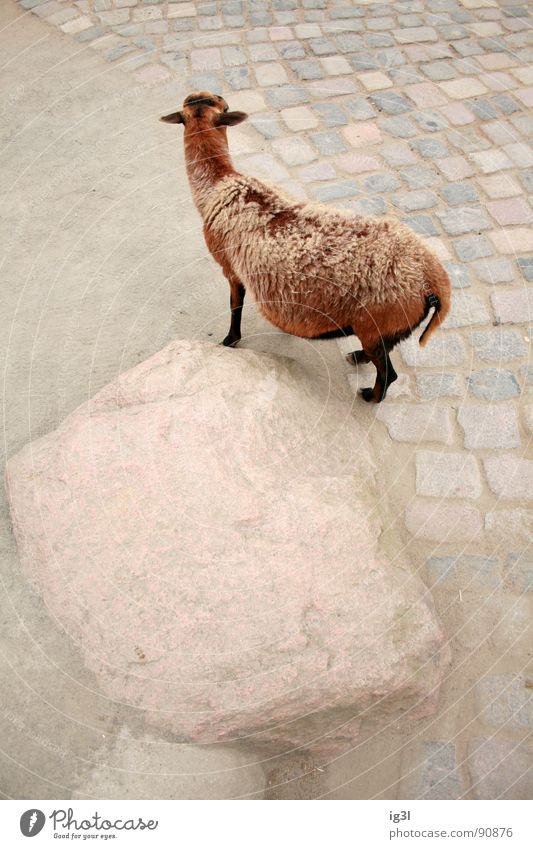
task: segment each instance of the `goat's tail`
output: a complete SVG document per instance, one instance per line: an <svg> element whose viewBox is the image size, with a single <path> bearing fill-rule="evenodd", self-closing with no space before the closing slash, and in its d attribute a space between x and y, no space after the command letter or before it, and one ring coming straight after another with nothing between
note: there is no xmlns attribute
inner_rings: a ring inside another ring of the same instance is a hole
<svg viewBox="0 0 533 849"><path fill-rule="evenodd" d="M451 284L447 273L435 257L431 256L428 260L426 267L425 274L426 290L428 293L426 297L426 303L428 310L434 308L433 315L420 337L419 343L422 347L426 345L431 335L442 323L446 317L449 311L451 302Z"/></svg>

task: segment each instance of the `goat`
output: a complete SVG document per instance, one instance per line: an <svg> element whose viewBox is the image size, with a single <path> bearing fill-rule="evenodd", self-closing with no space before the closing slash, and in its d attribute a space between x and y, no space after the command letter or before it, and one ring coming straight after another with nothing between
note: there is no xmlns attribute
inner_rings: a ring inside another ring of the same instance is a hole
<svg viewBox="0 0 533 849"><path fill-rule="evenodd" d="M230 110L223 97L204 91L188 95L181 110L161 118L166 123L183 124L186 167L194 202L203 220L206 245L230 284L230 329L222 344L234 347L241 338L241 316L246 288L251 291L264 317L287 333L306 338L325 338L356 333L363 347L347 356L352 364L373 362L377 373L375 386L360 390L365 401L382 401L390 384L398 378L388 354L399 341L408 337L433 309L432 316L420 338L423 346L450 310L450 280L438 260L413 231L395 220L362 216L325 205L294 200L269 184L236 171L229 155L226 128L241 123L248 115Z"/></svg>

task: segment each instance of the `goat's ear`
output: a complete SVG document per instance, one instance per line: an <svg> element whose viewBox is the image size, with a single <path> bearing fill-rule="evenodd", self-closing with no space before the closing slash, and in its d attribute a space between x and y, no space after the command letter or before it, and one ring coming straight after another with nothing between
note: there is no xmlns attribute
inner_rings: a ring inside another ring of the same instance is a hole
<svg viewBox="0 0 533 849"><path fill-rule="evenodd" d="M234 111L232 112L223 112L218 115L216 122L216 126L233 126L239 124L245 120L248 116L246 113L238 111Z"/></svg>
<svg viewBox="0 0 533 849"><path fill-rule="evenodd" d="M163 116L159 119L163 122L175 124L184 123L183 116L180 110L176 112L165 116Z"/></svg>

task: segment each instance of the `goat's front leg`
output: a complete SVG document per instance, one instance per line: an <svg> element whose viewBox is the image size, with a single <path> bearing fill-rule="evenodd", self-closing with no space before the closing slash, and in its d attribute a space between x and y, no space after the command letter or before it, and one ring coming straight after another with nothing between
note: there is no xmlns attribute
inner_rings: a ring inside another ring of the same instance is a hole
<svg viewBox="0 0 533 849"><path fill-rule="evenodd" d="M222 342L224 346L234 347L241 339L241 321L245 292L245 288L238 280L230 280L230 298L231 320L229 332Z"/></svg>

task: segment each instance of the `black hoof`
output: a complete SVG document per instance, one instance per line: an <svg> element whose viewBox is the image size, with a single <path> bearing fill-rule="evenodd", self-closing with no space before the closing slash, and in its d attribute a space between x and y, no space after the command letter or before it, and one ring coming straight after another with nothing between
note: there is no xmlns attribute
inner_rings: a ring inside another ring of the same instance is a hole
<svg viewBox="0 0 533 849"><path fill-rule="evenodd" d="M229 335L220 343L224 346L229 347L235 347L240 340Z"/></svg>
<svg viewBox="0 0 533 849"><path fill-rule="evenodd" d="M370 402L374 400L373 388L369 387L367 387L360 390L360 393L363 398L366 402Z"/></svg>

